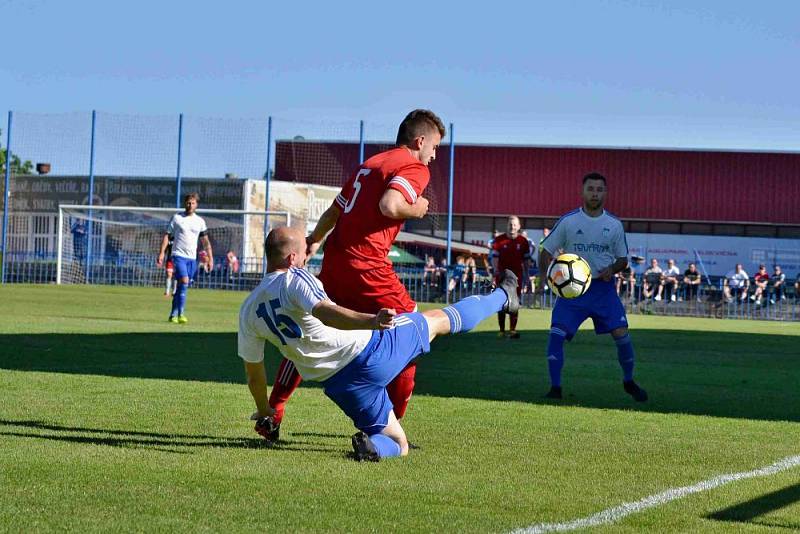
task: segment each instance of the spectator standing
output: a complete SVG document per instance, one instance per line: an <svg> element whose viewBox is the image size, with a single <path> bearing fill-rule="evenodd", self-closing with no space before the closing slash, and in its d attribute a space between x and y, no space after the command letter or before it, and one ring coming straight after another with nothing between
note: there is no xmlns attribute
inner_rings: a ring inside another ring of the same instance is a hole
<svg viewBox="0 0 800 534"><path fill-rule="evenodd" d="M683 282L685 297L685 301L692 301L699 298L697 293L701 283L701 276L694 262L690 262L684 274Z"/></svg>
<svg viewBox="0 0 800 534"><path fill-rule="evenodd" d="M73 241L73 254L76 259L82 261L86 259L87 241L87 229L86 220L79 218L74 218L69 231L72 233Z"/></svg>

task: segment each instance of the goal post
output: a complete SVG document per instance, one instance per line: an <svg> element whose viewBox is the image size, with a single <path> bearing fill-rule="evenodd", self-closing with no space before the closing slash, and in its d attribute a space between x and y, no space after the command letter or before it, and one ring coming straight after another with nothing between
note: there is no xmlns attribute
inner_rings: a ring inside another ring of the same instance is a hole
<svg viewBox="0 0 800 534"><path fill-rule="evenodd" d="M183 211L176 208L59 204L57 225L56 284L113 284L143 286L158 286L164 284L165 268L156 266L156 257L172 216ZM242 284L242 278L257 280L265 269L264 238L271 228L292 225L291 212L272 212L220 209L198 209L196 213L205 220L214 255L214 270L198 268L198 278L202 278L201 287L220 288L246 288L249 284ZM237 258L236 264L227 260L229 251ZM204 248L198 244L198 254Z"/></svg>

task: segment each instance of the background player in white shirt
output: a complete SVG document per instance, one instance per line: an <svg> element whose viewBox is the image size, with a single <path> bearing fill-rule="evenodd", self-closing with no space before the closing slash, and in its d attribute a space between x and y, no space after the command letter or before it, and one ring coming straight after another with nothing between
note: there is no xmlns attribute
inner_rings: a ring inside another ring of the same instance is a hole
<svg viewBox="0 0 800 534"><path fill-rule="evenodd" d="M320 281L304 269L306 258L306 237L296 229L285 227L272 230L266 240L267 274L241 306L239 318L238 354L244 360L249 389L256 405L256 431L269 440L273 427L273 409L268 403L266 375L263 360L264 342L268 341L278 348L282 355L293 362L303 379L322 382L325 392L353 421L359 432L353 436L352 443L356 459L376 461L382 457L400 456L408 454L408 444L405 434L396 417L386 387L415 357L430 351L430 343L437 335L465 332L475 327L479 322L503 309L515 311L520 307L516 292L517 277L508 270L496 290L485 296L472 296L442 309L416 313L397 314L393 309L383 308L377 314L361 313L337 305L328 298Z"/></svg>
<svg viewBox="0 0 800 534"><path fill-rule="evenodd" d="M552 387L545 397L562 399L561 375L564 359L564 341L572 339L583 322L591 317L597 334L611 333L617 346L618 359L623 371L623 389L636 400L642 402L647 400L647 393L633 381L634 353L629 333L625 310L616 292L613 278L628 265L628 249L622 222L606 212L603 208L607 192L606 177L597 173L590 173L583 177L583 206L564 215L555 225L540 247L539 263L544 273L550 264L553 256L558 250L579 255L585 259L591 267L593 280L587 293L575 299L558 298L552 312L550 333L547 351L548 364Z"/></svg>
<svg viewBox="0 0 800 534"><path fill-rule="evenodd" d="M207 227L205 221L195 213L199 202L199 196L196 192L184 196L185 213L177 213L171 219L166 233L163 238L156 264L161 267L164 261L167 247L172 240L172 259L177 280L177 286L173 296L172 305L169 321L175 323L186 323L187 319L184 312L188 287L197 270L197 251L198 239L202 241L203 247L209 259L210 269L213 269L213 251L207 235Z"/></svg>

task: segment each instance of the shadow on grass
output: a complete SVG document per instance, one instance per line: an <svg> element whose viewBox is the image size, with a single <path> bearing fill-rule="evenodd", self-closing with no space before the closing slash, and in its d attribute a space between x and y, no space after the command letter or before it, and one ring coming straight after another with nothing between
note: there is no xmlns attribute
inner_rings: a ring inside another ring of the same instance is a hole
<svg viewBox="0 0 800 534"><path fill-rule="evenodd" d="M794 530L800 530L800 521L782 521L778 519L760 518L762 516L800 502L800 482L782 489L719 511L707 516L708 519L740 523L749 523L764 526L783 528Z"/></svg>
<svg viewBox="0 0 800 534"><path fill-rule="evenodd" d="M639 329L631 332L637 356L636 378L650 394L650 402L636 404L623 392L615 348L609 336L599 336L583 331L565 348L566 364L563 373L565 399L559 402L542 399L549 385L545 355L547 331L523 331L520 340L498 339L495 333L480 332L437 339L430 354L420 358L415 394L548 404L755 419L800 421L800 352L797 348L800 336ZM235 333L191 333L158 334L0 334L0 369L164 379L244 383L243 363L236 355ZM269 379L274 377L280 358L276 350L267 344L266 359ZM303 387L320 387L313 383L305 383Z"/></svg>
<svg viewBox="0 0 800 534"><path fill-rule="evenodd" d="M84 444L101 445L126 448L143 448L179 454L189 453L191 448L223 448L262 449L309 452L335 453L336 457L343 454L341 445L323 446L319 443L299 440L280 440L272 445L261 438L251 438L182 434L153 433L65 426L57 425L41 421L0 419L0 436L18 437ZM27 431L12 430L22 428Z"/></svg>

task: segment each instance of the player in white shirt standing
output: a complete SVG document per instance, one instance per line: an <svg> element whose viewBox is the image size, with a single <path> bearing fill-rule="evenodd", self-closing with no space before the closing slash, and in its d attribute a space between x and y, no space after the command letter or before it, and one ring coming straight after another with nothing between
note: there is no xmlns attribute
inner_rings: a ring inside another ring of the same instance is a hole
<svg viewBox="0 0 800 534"><path fill-rule="evenodd" d="M213 251L207 235L207 227L205 221L195 213L199 202L199 196L196 192L184 196L185 213L177 213L171 219L166 233L163 237L157 261L157 266L161 267L165 258L165 253L171 239L172 242L172 260L177 280L177 286L173 296L171 312L168 321L175 323L184 323L188 322L184 312L188 287L197 270L197 250L198 240L201 240L210 262L210 269L213 269Z"/></svg>
<svg viewBox="0 0 800 534"><path fill-rule="evenodd" d="M266 239L267 274L242 304L239 315L238 354L244 360L249 389L257 408L253 418L257 420L255 430L269 440L273 426L273 411L268 402L266 375L263 361L264 341L269 341L288 359L292 361L303 379L321 382L325 392L353 421L359 431L351 438L356 460L378 461L382 457L404 456L409 452L405 434L396 417L386 387L414 358L430 351L430 343L437 335L465 332L475 327L479 322L503 309L514 312L519 308L516 275L507 270L498 288L489 295L469 297L445 308L418 313L397 314L393 309L383 308L376 314L361 313L337 305L328 298L320 281L303 268L307 258L305 236L296 229L285 227L272 230Z"/></svg>
<svg viewBox="0 0 800 534"><path fill-rule="evenodd" d="M623 389L638 402L647 401L648 395L633 381L634 352L629 334L625 310L615 290L614 276L628 265L628 248L623 227L621 222L603 209L607 191L606 178L598 173L590 173L583 177L583 206L562 216L540 246L539 264L545 273L554 255L558 250L579 255L585 259L591 267L593 280L587 293L575 299L558 298L552 312L551 328L547 350L548 364L552 387L545 397L562 399L561 372L564 361L564 343L573 338L581 324L588 318L592 318L596 334L611 334L617 346L618 359L623 372Z"/></svg>

